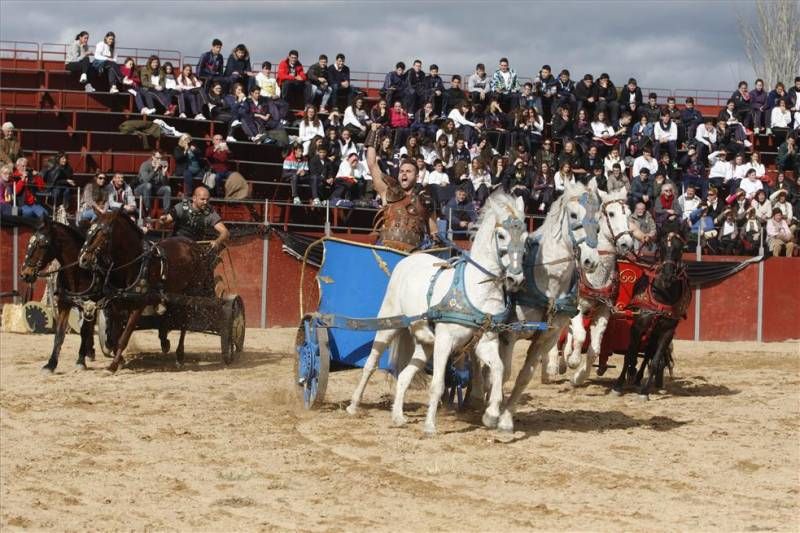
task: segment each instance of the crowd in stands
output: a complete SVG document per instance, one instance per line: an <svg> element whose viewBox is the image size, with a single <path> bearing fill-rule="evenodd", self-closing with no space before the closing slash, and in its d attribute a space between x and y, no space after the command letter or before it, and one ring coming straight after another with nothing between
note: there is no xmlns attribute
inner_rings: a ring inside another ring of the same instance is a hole
<svg viewBox="0 0 800 533"><path fill-rule="evenodd" d="M662 107L655 93L644 94L634 77L618 89L607 74L585 74L576 83L566 68L557 72L545 64L531 81L522 81L506 57L491 72L480 62L466 81L456 74L445 83L436 64L398 62L385 76L377 103L352 84L344 54L339 53L332 64L323 53L307 69L294 49L275 68L267 61L254 71L247 46L238 43L225 61L222 42L216 39L195 65L173 65L152 55L140 68L130 56L120 61L115 52L115 34L110 32L91 50L88 33L82 31L67 51L66 66L90 92L100 83L107 83L111 93L130 92L140 113L222 121L228 126L226 138L216 134L208 146L197 146L189 136L182 137L172 156L175 163L173 174L184 180L183 195L201 180L220 195L230 173L227 166L230 142L272 143L284 149L283 179L291 184L293 203L302 205L308 192L310 205L379 206L382 201L373 191L362 144L368 130L377 126L381 134L377 157L384 174L395 174L402 160L411 159L420 171L419 185L429 189L443 221L464 232L492 188L500 186L526 200L530 214L544 215L569 182L595 180L602 190L627 189L632 214L629 222L641 248L651 247L658 228L669 221L683 221L696 243L715 253L756 253L762 241L774 254L792 255L797 236L800 117L800 76L789 89L780 81L771 90L758 78L751 89L743 80L716 116L702 116L691 97L679 104L671 95ZM155 195L168 207L172 194L162 153L154 152L130 187L99 173L81 197L83 215L89 207L129 209L140 196L148 211ZM3 191L15 191L17 202L29 215L42 216L34 191L49 191L71 182L71 170L61 157L43 174L28 171L12 129L2 126ZM769 137L776 148L776 178L769 175L753 142ZM7 209L9 192L4 192L2 208ZM303 112L292 111L298 101Z"/></svg>

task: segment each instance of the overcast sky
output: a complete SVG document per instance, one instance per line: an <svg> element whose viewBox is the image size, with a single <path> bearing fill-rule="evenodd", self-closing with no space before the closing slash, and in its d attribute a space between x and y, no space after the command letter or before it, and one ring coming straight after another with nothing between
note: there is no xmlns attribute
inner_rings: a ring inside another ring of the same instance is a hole
<svg viewBox="0 0 800 533"><path fill-rule="evenodd" d="M733 91L741 78L752 82L754 75L742 49L737 17L754 13L752 2L710 1L601 1L528 3L482 1L302 2L212 1L200 0L149 2L0 0L0 39L7 41L70 42L80 30L89 30L92 45L107 31L115 31L119 47L176 49L195 57L209 48L212 37L224 41L224 56L240 41L248 46L254 61L281 59L291 47L299 50L303 64L313 63L321 52L332 56L343 51L352 70L387 73L399 59L408 63L418 56L426 66L437 62L442 73L470 73L478 61L485 63L490 71L495 69L499 58L506 55L520 76L533 76L545 62L557 70L568 68L576 80L584 74L607 72L618 86L634 75L642 87L718 89Z"/></svg>

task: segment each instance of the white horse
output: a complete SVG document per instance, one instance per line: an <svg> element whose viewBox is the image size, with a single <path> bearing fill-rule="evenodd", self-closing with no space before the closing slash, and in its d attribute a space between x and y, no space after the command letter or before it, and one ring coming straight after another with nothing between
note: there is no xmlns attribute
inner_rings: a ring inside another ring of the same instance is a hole
<svg viewBox="0 0 800 533"><path fill-rule="evenodd" d="M576 312L573 292L577 284L576 267L590 273L596 268L599 260L597 249L597 213L599 205L596 184L593 179L588 187L580 183L567 185L563 194L551 207L542 226L533 234L531 247L525 258L526 283L524 289L515 294L518 303L515 310L519 320L547 322L550 327L544 331L525 335L508 334L501 344L501 356L506 372L506 377L510 377L511 358L515 341L521 337L532 339L522 366L498 423L498 428L503 431L513 431L513 416L518 401L529 383L535 368L543 354L547 354L558 339L560 332Z"/></svg>
<svg viewBox="0 0 800 533"><path fill-rule="evenodd" d="M433 310L442 312L442 316L433 320L420 319L411 323L408 329L417 345L410 364L403 369L398 378L398 388L407 386L416 371L424 365L429 355L433 356L433 374L430 386L429 403L424 429L427 434L435 434L437 407L444 389L445 370L450 355L464 347L473 337L488 314L501 321L508 315L510 305L505 292L516 290L524 281L522 259L528 234L525 229L523 200L497 190L488 198L481 212L468 260L462 260L453 268L443 268L443 260L428 254L413 254L399 262L393 270L378 317L404 315L411 318ZM482 334L473 348L478 359L490 369L492 385L489 402L483 418L484 425L495 427L499 418L502 399L503 366L499 356L498 334L490 330ZM353 394L347 413L356 414L366 385L375 368L381 354L404 329L378 330L360 381ZM396 395L393 422L400 426L406 421L402 411L402 395Z"/></svg>
<svg viewBox="0 0 800 533"><path fill-rule="evenodd" d="M580 386L590 374L593 363L600 352L602 339L608 324L618 287L616 277L617 270L616 257L628 255L633 249L633 239L628 222L630 211L626 201L628 192L624 188L616 192L610 193L598 191L601 197L600 222L598 241L599 265L594 271L583 275L578 293L578 313L572 319L563 349L565 354L571 351L567 361L570 368L576 369L570 380L573 386ZM581 353L586 336L584 320L588 315L590 319L590 343L586 354ZM550 358L559 357L557 346L549 354Z"/></svg>

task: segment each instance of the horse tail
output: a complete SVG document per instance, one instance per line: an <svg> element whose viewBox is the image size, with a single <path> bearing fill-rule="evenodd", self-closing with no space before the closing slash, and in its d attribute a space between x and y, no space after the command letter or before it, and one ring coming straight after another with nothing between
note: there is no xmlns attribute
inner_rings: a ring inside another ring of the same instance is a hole
<svg viewBox="0 0 800 533"><path fill-rule="evenodd" d="M389 348L389 363L397 376L407 366L410 361L414 351L415 346L413 337L408 329L404 328L398 332L392 341Z"/></svg>

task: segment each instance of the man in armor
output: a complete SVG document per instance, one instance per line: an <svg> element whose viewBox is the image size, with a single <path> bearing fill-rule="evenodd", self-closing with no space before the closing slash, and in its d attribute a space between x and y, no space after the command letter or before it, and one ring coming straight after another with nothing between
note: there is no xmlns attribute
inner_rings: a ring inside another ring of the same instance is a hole
<svg viewBox="0 0 800 533"><path fill-rule="evenodd" d="M398 178L383 174L378 163L376 148L379 125L373 124L364 144L367 149L367 164L372 178L374 190L381 196L384 206L376 217L375 228L379 235L379 243L387 247L408 252L422 247L428 236L436 237L437 228L435 211L431 197L417 185L418 168L412 159L403 160L400 165Z"/></svg>
<svg viewBox="0 0 800 533"><path fill-rule="evenodd" d="M217 250L229 237L229 232L218 213L208 205L210 194L209 189L202 185L195 187L191 200L184 200L173 207L168 214L162 215L159 220L162 224L175 223L174 235L186 237L194 241L204 240L211 229L217 231L217 237L209 243L211 250Z"/></svg>

